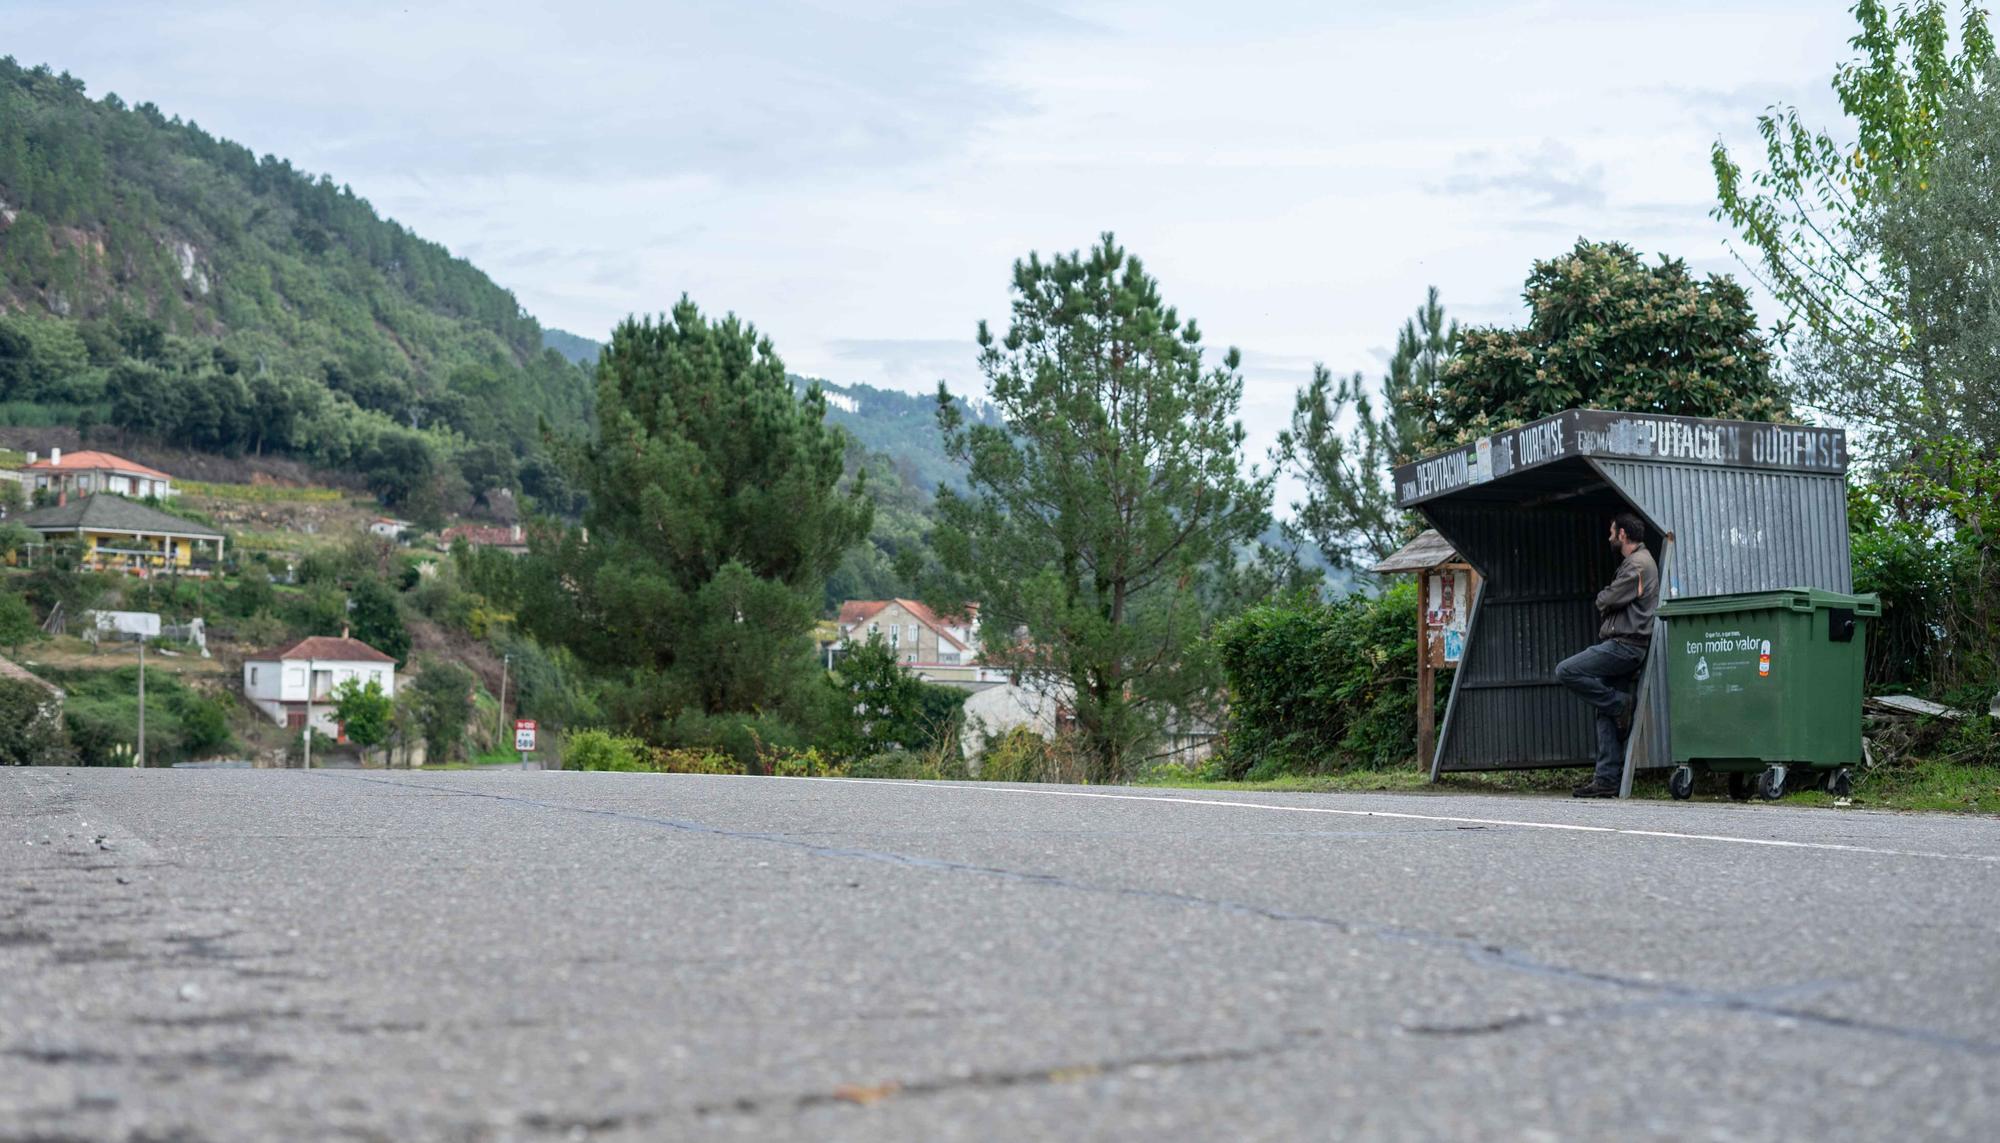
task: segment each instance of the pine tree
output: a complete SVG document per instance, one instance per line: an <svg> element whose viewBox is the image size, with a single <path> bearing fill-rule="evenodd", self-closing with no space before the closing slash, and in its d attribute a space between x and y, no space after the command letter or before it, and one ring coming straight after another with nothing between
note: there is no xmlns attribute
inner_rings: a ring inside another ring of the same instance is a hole
<svg viewBox="0 0 2000 1143"><path fill-rule="evenodd" d="M1360 373L1338 382L1323 365L1316 365L1311 383L1297 394L1291 424L1272 452L1273 465L1290 471L1305 486L1305 500L1293 504L1294 518L1284 526L1292 541L1310 539L1334 567L1353 568L1386 556L1407 539L1408 526L1390 485L1389 468L1414 457L1425 439L1424 413L1435 404L1446 367L1458 349L1459 326L1447 320L1435 285L1415 315L1404 324L1382 386L1380 412ZM1352 428L1342 428L1351 410Z"/></svg>
<svg viewBox="0 0 2000 1143"><path fill-rule="evenodd" d="M952 594L982 601L985 658L1070 693L1096 781L1127 778L1160 730L1202 705L1218 683L1200 644L1230 578L1237 549L1250 545L1268 523L1270 478L1241 472L1240 357L1232 348L1217 366L1206 361L1197 327L1163 302L1156 281L1107 234L1091 250L1043 260L1035 254L1014 266L1012 320L1003 338L981 324L978 335L989 398L1005 425L970 424L941 385L938 415L953 454L969 464L969 493L940 492L937 546L945 565L960 578Z"/></svg>
<svg viewBox="0 0 2000 1143"><path fill-rule="evenodd" d="M717 713L783 709L799 701L814 661L809 638L825 580L847 549L866 535L872 513L863 486L840 491L844 437L824 423L826 403L816 386L796 395L770 342L733 315L711 322L685 297L662 319L628 320L616 329L598 365L598 440L582 451L577 468L590 497L586 543L579 532L547 544L524 571L527 622L541 638L569 646L583 662L631 683L622 708L633 729L651 730L680 712Z"/></svg>

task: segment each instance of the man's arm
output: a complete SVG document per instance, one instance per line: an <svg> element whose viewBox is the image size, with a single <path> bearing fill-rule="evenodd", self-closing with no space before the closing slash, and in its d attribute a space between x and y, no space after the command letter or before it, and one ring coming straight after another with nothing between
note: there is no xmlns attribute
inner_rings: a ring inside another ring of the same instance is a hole
<svg viewBox="0 0 2000 1143"><path fill-rule="evenodd" d="M1607 613L1631 604L1644 594L1643 571L1637 562L1627 559L1620 567L1612 583L1599 593L1594 600L1599 613Z"/></svg>

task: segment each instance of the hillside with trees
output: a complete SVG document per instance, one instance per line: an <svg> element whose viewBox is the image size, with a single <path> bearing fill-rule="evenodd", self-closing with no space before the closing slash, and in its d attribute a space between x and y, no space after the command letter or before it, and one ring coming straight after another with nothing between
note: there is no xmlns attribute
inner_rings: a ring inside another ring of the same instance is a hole
<svg viewBox="0 0 2000 1143"><path fill-rule="evenodd" d="M382 217L350 188L227 140L144 103L129 107L113 93L93 101L80 79L0 59L0 399L12 424L63 424L183 443L224 454L282 454L368 476L372 488L394 507L459 509L497 489L518 489L566 508L566 489L549 485L554 469L538 454L543 428L575 431L588 424L592 395L588 372L543 344L543 331L512 295L462 258Z"/></svg>

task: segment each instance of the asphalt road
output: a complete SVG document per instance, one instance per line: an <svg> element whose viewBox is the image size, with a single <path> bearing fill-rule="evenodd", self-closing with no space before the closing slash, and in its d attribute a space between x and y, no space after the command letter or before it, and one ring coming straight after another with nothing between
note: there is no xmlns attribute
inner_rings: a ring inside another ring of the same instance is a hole
<svg viewBox="0 0 2000 1143"><path fill-rule="evenodd" d="M2000 821L1751 806L1470 797L1274 795L610 774L0 770L0 1140L1016 1139L1989 1140L2000 1138Z"/></svg>

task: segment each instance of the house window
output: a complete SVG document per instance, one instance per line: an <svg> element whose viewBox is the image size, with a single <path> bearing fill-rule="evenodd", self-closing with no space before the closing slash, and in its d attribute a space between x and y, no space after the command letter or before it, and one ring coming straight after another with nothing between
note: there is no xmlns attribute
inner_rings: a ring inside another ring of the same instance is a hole
<svg viewBox="0 0 2000 1143"><path fill-rule="evenodd" d="M259 677L259 668L252 666L250 669L250 682L253 687L257 685Z"/></svg>
<svg viewBox="0 0 2000 1143"><path fill-rule="evenodd" d="M892 627L890 633L890 637L889 641L892 648L900 645L900 627Z"/></svg>
<svg viewBox="0 0 2000 1143"><path fill-rule="evenodd" d="M958 652L954 651L940 651L940 662L944 664L958 664L960 660L960 656Z"/></svg>
<svg viewBox="0 0 2000 1143"><path fill-rule="evenodd" d="M868 631L871 636L873 636L879 633L879 623L871 622L868 627Z"/></svg>
<svg viewBox="0 0 2000 1143"><path fill-rule="evenodd" d="M383 684L384 680L384 672L379 669L371 671L371 677L373 682L379 685Z"/></svg>

